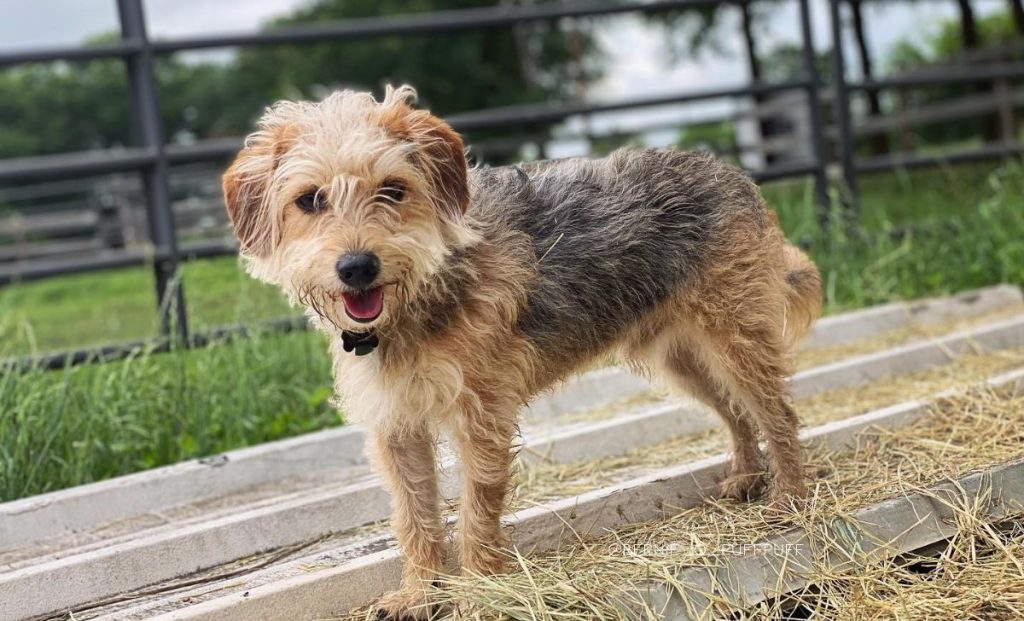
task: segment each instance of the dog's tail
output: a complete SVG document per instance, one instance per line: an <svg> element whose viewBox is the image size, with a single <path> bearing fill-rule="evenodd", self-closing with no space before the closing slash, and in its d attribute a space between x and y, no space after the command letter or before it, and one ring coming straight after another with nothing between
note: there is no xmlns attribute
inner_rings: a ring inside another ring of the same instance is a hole
<svg viewBox="0 0 1024 621"><path fill-rule="evenodd" d="M788 349L795 352L800 341L808 332L812 324L821 314L822 301L821 280L818 270L803 251L786 243L783 249L786 274L786 316L784 336Z"/></svg>

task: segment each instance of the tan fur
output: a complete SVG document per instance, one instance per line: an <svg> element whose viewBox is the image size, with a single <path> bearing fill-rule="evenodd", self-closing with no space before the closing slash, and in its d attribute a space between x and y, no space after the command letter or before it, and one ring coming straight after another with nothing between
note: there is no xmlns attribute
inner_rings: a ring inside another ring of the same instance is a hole
<svg viewBox="0 0 1024 621"><path fill-rule="evenodd" d="M224 178L224 195L251 274L280 287L294 303L305 305L312 324L329 335L339 407L369 431L368 454L393 496L393 528L407 559L400 590L381 599L380 609L393 617L425 618L431 612L425 589L444 572L445 558L434 450L435 438L442 426L450 430L463 465L463 486L457 536L458 560L464 572L492 573L505 570L507 536L499 525L510 487L518 411L524 403L589 361L552 362L558 358L541 355L516 326L538 274L530 240L511 228L485 237L464 218L471 199L461 138L439 119L410 107L411 88L389 89L381 103L364 94L342 92L318 104L283 102L271 108ZM785 243L770 212L750 208L732 220L691 282L594 357L619 349L624 358L663 377L718 410L733 434L734 458L722 494L737 498L751 497L761 483L763 469L758 433L767 441L773 500L782 504L804 493L797 422L785 388L795 345L820 310L819 276L804 254ZM373 326L382 344L371 356L357 357L343 351L339 331L362 328L343 313L335 264L339 255L370 250L380 258L385 307ZM296 197L313 189L322 193L328 207L314 217L295 208ZM380 188L396 178L408 189L400 207L382 199ZM462 283L457 307L436 315L450 295L451 282ZM452 277L452 256L471 250L472 261ZM748 194L736 198L760 204L760 199Z"/></svg>
<svg viewBox="0 0 1024 621"><path fill-rule="evenodd" d="M804 335L814 317L801 315L821 306L810 299L810 286L799 292L787 284L793 256L803 257L798 267L812 271L817 283L817 272L803 254L785 243L772 214L769 222L736 220L730 241L722 245L721 254L702 271L696 284L660 309L624 346L622 355L641 368L648 368L674 386L706 403L724 419L733 438L733 457L729 475L720 485L721 495L738 499L750 499L762 485L762 458L757 443L759 431L768 446L772 480L772 500L781 508L805 495L801 450L796 438L799 421L790 403L786 380L792 372L796 341ZM787 323L786 317L796 315L799 321Z"/></svg>
<svg viewBox="0 0 1024 621"><path fill-rule="evenodd" d="M807 255L801 250L786 243L783 248L785 267L787 271L787 290L788 309L785 333L787 345L791 351L795 351L799 343L808 332L815 319L821 315L822 307L821 280L818 271Z"/></svg>

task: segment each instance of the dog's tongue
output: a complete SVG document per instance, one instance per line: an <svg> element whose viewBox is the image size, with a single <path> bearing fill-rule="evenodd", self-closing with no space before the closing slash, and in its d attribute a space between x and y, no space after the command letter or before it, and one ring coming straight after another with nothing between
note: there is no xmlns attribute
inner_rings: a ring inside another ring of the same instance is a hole
<svg viewBox="0 0 1024 621"><path fill-rule="evenodd" d="M343 293L343 298L347 313L355 319L362 320L370 320L374 319L381 314L383 306L383 291L381 287L377 287L366 291L356 292L347 292Z"/></svg>

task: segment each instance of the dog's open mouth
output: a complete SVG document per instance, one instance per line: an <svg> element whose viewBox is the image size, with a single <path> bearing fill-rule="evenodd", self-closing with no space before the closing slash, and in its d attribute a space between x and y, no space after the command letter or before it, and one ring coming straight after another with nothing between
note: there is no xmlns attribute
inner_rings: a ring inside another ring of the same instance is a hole
<svg viewBox="0 0 1024 621"><path fill-rule="evenodd" d="M349 291L342 294L346 312L350 318L358 322L367 323L376 319L381 313L383 309L383 287L377 287L361 291Z"/></svg>

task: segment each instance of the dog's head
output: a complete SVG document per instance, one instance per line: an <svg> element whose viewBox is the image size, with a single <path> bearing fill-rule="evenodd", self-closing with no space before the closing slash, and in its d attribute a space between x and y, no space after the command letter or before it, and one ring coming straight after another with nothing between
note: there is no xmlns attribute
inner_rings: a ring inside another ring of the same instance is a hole
<svg viewBox="0 0 1024 621"><path fill-rule="evenodd" d="M407 86L390 89L379 103L369 93L337 92L318 103L282 102L270 107L223 178L226 206L251 274L281 287L291 299L308 307L318 318L338 328L357 329L382 325L396 317L409 296L415 296L443 264L450 250L467 232L460 222L469 202L466 162L462 138L440 119L410 106L416 92Z"/></svg>

